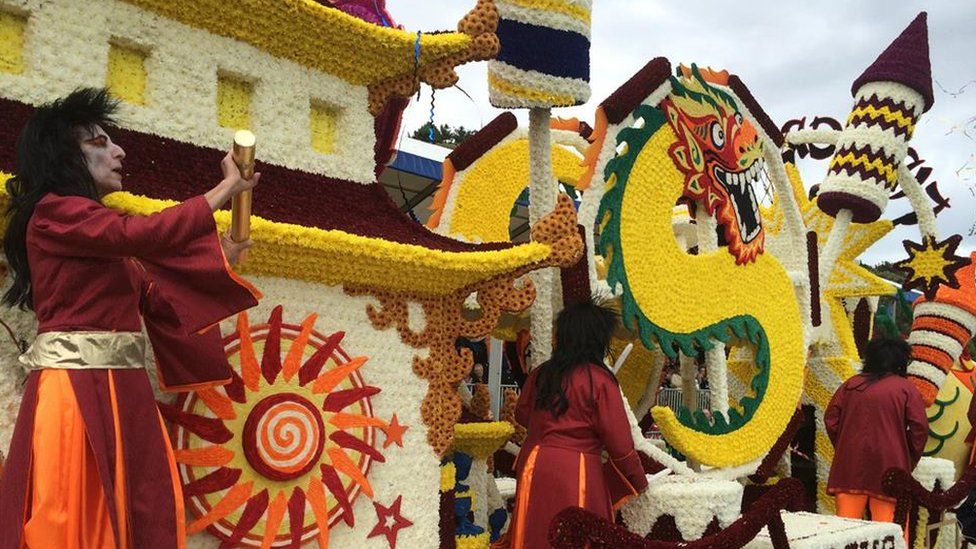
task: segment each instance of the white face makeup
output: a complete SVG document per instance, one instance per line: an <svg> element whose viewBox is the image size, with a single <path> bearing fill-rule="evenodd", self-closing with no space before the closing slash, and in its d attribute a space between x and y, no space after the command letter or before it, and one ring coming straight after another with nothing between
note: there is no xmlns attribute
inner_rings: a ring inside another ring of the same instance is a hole
<svg viewBox="0 0 976 549"><path fill-rule="evenodd" d="M122 189L122 162L125 157L125 152L119 145L115 144L102 128L96 125L90 130L82 130L80 134L80 145L88 168L98 192L102 196Z"/></svg>

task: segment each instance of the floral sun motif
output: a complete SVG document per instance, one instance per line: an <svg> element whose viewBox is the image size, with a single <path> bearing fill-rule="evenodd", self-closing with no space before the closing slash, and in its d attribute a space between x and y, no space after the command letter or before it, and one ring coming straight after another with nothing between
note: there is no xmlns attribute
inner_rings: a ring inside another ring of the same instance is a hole
<svg viewBox="0 0 976 549"><path fill-rule="evenodd" d="M344 332L322 335L314 329L316 314L309 315L298 325L283 323L281 306L274 308L267 323L251 326L246 312L239 315L236 332L224 338L224 346L234 371L230 385L183 394L175 405L160 404L163 414L174 426L173 441L187 507L197 518L187 526L188 534L206 530L227 543L248 547L292 546L315 540L326 547L330 530L343 520L350 528L355 522L353 503L362 494L373 500L374 492L368 478L372 462L386 460L376 441L377 428L386 434L384 449L392 443L402 446L403 427L393 415L390 423L374 416L370 399L381 390L367 384L359 371L366 357L351 358L340 346Z"/></svg>

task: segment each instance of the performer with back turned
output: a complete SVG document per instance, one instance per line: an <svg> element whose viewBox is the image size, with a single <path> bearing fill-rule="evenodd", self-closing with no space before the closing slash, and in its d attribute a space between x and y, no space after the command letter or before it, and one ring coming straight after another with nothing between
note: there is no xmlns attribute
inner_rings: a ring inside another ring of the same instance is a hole
<svg viewBox="0 0 976 549"><path fill-rule="evenodd" d="M116 104L104 90L83 89L36 109L17 140L17 171L7 185L10 201L4 247L13 282L3 297L4 304L34 310L38 321L37 339L20 359L29 372L0 490L0 548L106 547L173 548L185 546L183 500L174 457L145 369L146 343L140 317L154 351L159 384L168 391L199 390L232 382L232 372L224 355L218 322L256 304L260 293L229 269L251 242L219 237L212 213L233 197L256 186L260 174L244 180L230 153L221 162L223 180L204 194L149 216L130 216L103 206L101 197L121 189L124 152L105 131L113 129Z"/></svg>

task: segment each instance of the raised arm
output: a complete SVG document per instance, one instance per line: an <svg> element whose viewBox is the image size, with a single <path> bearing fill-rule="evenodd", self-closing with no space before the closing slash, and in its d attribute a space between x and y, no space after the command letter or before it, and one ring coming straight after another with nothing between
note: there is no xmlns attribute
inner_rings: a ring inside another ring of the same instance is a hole
<svg viewBox="0 0 976 549"><path fill-rule="evenodd" d="M216 227L209 204L204 197L199 196L177 205L147 216L130 215L111 209L96 201L78 196L52 196L46 197L37 205L27 239L33 238L41 248L57 255L72 257L148 257L182 247L188 242L208 232L216 232Z"/></svg>

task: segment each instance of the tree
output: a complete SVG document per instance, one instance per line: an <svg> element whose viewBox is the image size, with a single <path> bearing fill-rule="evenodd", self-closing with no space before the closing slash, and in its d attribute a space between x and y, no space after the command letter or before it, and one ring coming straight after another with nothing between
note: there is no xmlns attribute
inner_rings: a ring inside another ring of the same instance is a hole
<svg viewBox="0 0 976 549"><path fill-rule="evenodd" d="M477 131L467 129L462 126L457 127L453 127L447 124L443 124L436 126L428 122L411 133L410 137L423 141L432 143L450 148L456 148L459 144L472 135Z"/></svg>

